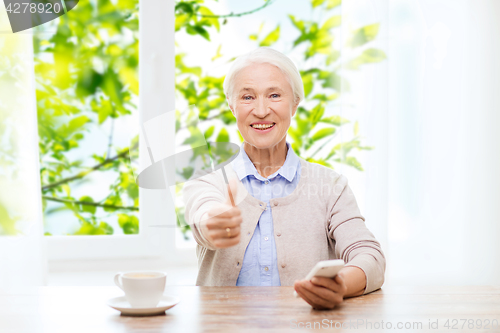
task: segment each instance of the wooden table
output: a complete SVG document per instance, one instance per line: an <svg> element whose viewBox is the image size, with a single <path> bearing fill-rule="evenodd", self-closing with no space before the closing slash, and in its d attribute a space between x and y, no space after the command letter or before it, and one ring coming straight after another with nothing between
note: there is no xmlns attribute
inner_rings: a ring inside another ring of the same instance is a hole
<svg viewBox="0 0 500 333"><path fill-rule="evenodd" d="M254 332L258 329L276 332L308 331L308 326L320 331L381 332L385 331L452 332L500 332L500 286L440 287L395 287L387 286L370 294L345 300L343 304L330 311L315 311L301 299L293 298L293 287L205 287L184 286L180 287L167 287L165 294L180 296L181 302L164 315L151 317L125 317L105 304L110 297L122 296L122 292L116 287L44 287L20 290L0 290L0 333L37 332L93 333L102 332L234 332L241 331ZM478 329L479 323L484 327L489 320L489 329ZM334 329L343 324L345 329ZM435 329L428 329L431 322ZM396 329L398 324L403 329Z"/></svg>

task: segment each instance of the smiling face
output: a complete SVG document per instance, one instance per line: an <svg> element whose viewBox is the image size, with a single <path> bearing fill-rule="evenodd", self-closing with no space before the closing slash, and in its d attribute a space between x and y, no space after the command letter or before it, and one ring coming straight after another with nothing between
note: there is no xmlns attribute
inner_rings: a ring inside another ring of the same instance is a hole
<svg viewBox="0 0 500 333"><path fill-rule="evenodd" d="M259 149L269 149L286 139L286 133L291 124L291 120L297 109L298 104L295 100L291 86L286 77L278 67L263 62L262 64L253 64L241 70L236 76L232 96L228 99L231 110L236 118L239 131L247 143Z"/></svg>

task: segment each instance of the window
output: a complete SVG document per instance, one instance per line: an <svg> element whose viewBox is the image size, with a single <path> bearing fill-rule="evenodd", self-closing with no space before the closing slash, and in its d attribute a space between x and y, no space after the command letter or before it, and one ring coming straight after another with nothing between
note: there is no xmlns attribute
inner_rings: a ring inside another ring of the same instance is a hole
<svg viewBox="0 0 500 333"><path fill-rule="evenodd" d="M37 66L38 76L41 72L45 78L38 80L39 125L51 135L50 131L57 127L60 142L47 140L51 146L41 143L41 151L48 150L50 166L41 172L45 187L46 212L59 214L59 218L46 218L46 239L51 267L67 266L69 260L136 258L148 257L154 263L194 263L194 250L177 249L175 245L175 214L170 193L165 190L141 190L134 184L138 170L149 162L147 139L139 125L156 116L174 109L173 89L174 57L173 33L174 27L174 3L163 1L118 0L81 3L52 27L54 34L40 32L35 39L35 46L52 54L52 59L45 53ZM87 177L64 183L69 177L78 178L80 166L105 165L98 171L94 171ZM73 162L79 158L78 153L94 157L93 165L87 159L78 164ZM65 79L71 82L55 82L56 87L40 84L46 77L48 82ZM49 191L47 184L59 182L64 184ZM175 129L173 120L171 127L164 130L173 137ZM90 179L87 185L73 186L83 179ZM63 110L54 110L58 102L64 106ZM71 55L84 63L74 64ZM58 202L48 196L63 197ZM76 104L64 103L66 97ZM85 205L84 201L92 201L93 206ZM81 54L74 54L76 44ZM52 77L44 71L55 71ZM62 147L53 148L58 142ZM56 163L63 165L57 169ZM138 66L141 70L137 76ZM47 96L55 92L55 96Z"/></svg>

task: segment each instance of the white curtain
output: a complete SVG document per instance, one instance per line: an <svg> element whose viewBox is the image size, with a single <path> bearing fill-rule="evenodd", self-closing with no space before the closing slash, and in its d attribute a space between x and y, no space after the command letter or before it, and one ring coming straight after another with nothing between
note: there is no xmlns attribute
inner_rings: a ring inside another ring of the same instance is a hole
<svg viewBox="0 0 500 333"><path fill-rule="evenodd" d="M43 245L43 232L38 153L38 138L36 114L32 38L31 32L12 33L9 24L4 6L0 4L0 289L16 286L44 285L45 281L45 261Z"/></svg>
<svg viewBox="0 0 500 333"><path fill-rule="evenodd" d="M381 243L387 257L386 283L409 285L425 284L450 285L500 284L500 205L500 149L500 97L500 36L500 2L495 0L345 0L342 5L343 30L380 22L380 28L375 45L386 52L388 61L365 68L351 78L351 91L345 104L356 104L356 109L343 109L345 117L360 119L360 131L374 150L363 154L361 158L365 171L360 173L348 168L342 170L351 183L369 228Z"/></svg>
<svg viewBox="0 0 500 333"><path fill-rule="evenodd" d="M387 133L387 208L388 216L386 253L388 257L387 282L401 284L435 284L439 285L498 284L500 280L500 211L498 203L500 196L500 153L498 146L500 139L500 100L498 96L500 89L500 39L497 34L500 29L500 2L493 0L474 1L470 0L389 0L386 24L388 28L388 83L387 87L388 113L386 127L376 129Z"/></svg>

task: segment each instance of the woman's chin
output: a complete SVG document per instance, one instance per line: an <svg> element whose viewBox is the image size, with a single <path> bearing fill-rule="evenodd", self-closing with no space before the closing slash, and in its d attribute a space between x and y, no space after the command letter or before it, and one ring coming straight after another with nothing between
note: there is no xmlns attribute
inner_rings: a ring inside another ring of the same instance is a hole
<svg viewBox="0 0 500 333"><path fill-rule="evenodd" d="M258 149L267 149L273 147L279 143L279 140L278 140L274 138L264 138L260 137L262 138L250 138L250 140L245 140L245 142Z"/></svg>

